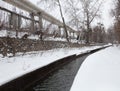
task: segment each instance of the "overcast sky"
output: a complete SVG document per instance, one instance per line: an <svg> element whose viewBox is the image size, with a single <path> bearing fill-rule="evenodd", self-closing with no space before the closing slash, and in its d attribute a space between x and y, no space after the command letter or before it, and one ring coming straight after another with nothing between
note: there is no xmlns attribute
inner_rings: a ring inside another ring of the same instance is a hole
<svg viewBox="0 0 120 91"><path fill-rule="evenodd" d="M104 4L103 11L101 12L103 12L102 16L103 18L103 22L107 29L112 23L113 25L113 20L111 16L110 17L110 12L113 7L114 7L113 2L115 0L106 0L106 3Z"/></svg>

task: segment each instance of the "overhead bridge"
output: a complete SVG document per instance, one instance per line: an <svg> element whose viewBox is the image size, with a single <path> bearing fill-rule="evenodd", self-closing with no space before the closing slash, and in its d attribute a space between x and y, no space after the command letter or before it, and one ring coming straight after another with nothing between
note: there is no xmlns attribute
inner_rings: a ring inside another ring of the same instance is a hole
<svg viewBox="0 0 120 91"><path fill-rule="evenodd" d="M63 27L63 23L62 22L51 15L47 13L43 10L39 8L35 5L33 4L28 0L2 0L12 5L17 7L30 13L32 13L37 16L41 16L40 15L42 16L39 18L45 19L47 21L52 22L50 23L60 26L58 27ZM68 31L73 33L77 32L76 31L67 25L66 26Z"/></svg>

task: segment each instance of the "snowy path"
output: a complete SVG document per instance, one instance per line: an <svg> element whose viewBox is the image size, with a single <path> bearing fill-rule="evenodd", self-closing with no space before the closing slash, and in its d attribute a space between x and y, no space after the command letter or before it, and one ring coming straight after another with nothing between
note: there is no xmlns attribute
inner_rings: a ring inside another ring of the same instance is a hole
<svg viewBox="0 0 120 91"><path fill-rule="evenodd" d="M120 47L114 47L116 46L112 47L111 47L104 50L102 50L87 57L87 58L83 63L81 67L78 72L77 76L76 76L73 84L71 88L71 91L120 91Z"/></svg>
<svg viewBox="0 0 120 91"><path fill-rule="evenodd" d="M33 71L49 64L59 59L75 54L77 55L80 54L87 52L90 52L88 51L92 50L102 47L100 46L94 46L92 47L75 48L69 48L59 49L55 49L47 51L43 51L35 52L27 53L27 54L23 56L19 56L21 55L15 57L9 58L4 58L0 57L0 86L14 79L22 76L23 75Z"/></svg>

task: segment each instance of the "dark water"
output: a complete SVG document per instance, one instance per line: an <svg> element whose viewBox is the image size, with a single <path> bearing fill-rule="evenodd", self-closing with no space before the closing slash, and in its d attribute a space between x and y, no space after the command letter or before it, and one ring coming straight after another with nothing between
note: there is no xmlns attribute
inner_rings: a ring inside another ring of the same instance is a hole
<svg viewBox="0 0 120 91"><path fill-rule="evenodd" d="M80 67L80 66L85 59L88 55L82 57L75 59L77 60L74 60L71 62L63 66L53 73L52 73L46 78L42 81L40 81L36 82L33 86L31 86L24 91L69 91L71 87L74 80L75 76L77 73Z"/></svg>

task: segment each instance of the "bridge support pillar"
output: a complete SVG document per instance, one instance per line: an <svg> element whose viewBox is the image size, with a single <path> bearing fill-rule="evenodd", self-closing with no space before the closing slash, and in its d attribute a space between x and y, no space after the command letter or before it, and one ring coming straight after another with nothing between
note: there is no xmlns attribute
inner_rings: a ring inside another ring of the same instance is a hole
<svg viewBox="0 0 120 91"><path fill-rule="evenodd" d="M73 31L73 39L75 37L75 33Z"/></svg>
<svg viewBox="0 0 120 91"><path fill-rule="evenodd" d="M9 28L12 29L13 27L13 13L10 13L9 18Z"/></svg>
<svg viewBox="0 0 120 91"><path fill-rule="evenodd" d="M39 31L41 32L40 36L40 40L44 39L42 38L43 34L43 26L42 17L42 13L40 12L38 12L39 22Z"/></svg>
<svg viewBox="0 0 120 91"><path fill-rule="evenodd" d="M18 14L18 24L17 27L19 31L21 27L21 18Z"/></svg>
<svg viewBox="0 0 120 91"><path fill-rule="evenodd" d="M59 36L62 37L61 31L61 27L59 26L58 25L59 32Z"/></svg>
<svg viewBox="0 0 120 91"><path fill-rule="evenodd" d="M69 33L69 38L71 42L71 38L72 36L70 30Z"/></svg>
<svg viewBox="0 0 120 91"><path fill-rule="evenodd" d="M33 31L34 33L35 28L34 30L34 24L35 26L34 21L34 14L32 13L30 15L31 19L32 19L30 28L32 29L30 29L32 33Z"/></svg>
<svg viewBox="0 0 120 91"><path fill-rule="evenodd" d="M11 13L9 17L9 25L10 29L14 29L12 30L16 31L16 39L18 36L18 15Z"/></svg>
<svg viewBox="0 0 120 91"><path fill-rule="evenodd" d="M42 17L42 13L40 12L38 13L39 21L39 26L41 33L43 30L43 26Z"/></svg>

